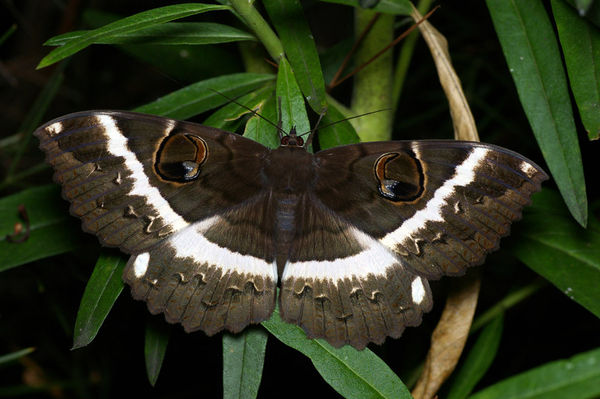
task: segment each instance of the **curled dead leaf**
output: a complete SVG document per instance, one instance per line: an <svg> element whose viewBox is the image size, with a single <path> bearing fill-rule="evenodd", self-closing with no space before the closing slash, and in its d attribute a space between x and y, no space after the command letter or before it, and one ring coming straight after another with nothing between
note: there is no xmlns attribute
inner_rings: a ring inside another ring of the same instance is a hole
<svg viewBox="0 0 600 399"><path fill-rule="evenodd" d="M423 371L412 393L414 399L429 399L434 397L443 383L453 371L460 357L468 336L473 316L475 312L480 285L479 274L475 271L462 278L455 280L445 306L442 316L431 337L431 346L425 362Z"/></svg>
<svg viewBox="0 0 600 399"><path fill-rule="evenodd" d="M446 38L428 21L423 21L418 27L426 42L430 50L436 66L441 85L449 102L451 115L453 122L456 139L463 140L479 141L479 137L477 131L474 119L463 91L461 83L452 65ZM421 21L424 18L414 6L411 15L415 22Z"/></svg>
<svg viewBox="0 0 600 399"><path fill-rule="evenodd" d="M467 277L452 281L453 287L448 297L446 305L440 320L432 336L430 349L426 359L425 367L413 391L413 396L417 399L426 399L433 398L443 383L453 371L460 357L468 336L469 329L473 318L478 299L480 280L476 272ZM424 21L418 26L429 48L435 63L442 87L448 100L455 133L455 139L464 140L479 141L476 125L468 103L464 94L461 83L452 65L448 49L448 43L444 36L432 26L430 22ZM419 21L423 18L414 6L411 15L415 21Z"/></svg>

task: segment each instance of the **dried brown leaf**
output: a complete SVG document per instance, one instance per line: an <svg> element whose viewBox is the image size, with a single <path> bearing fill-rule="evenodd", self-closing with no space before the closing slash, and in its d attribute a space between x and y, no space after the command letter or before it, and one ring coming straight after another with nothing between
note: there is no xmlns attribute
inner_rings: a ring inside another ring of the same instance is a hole
<svg viewBox="0 0 600 399"><path fill-rule="evenodd" d="M423 21L418 27L426 42L430 50L436 66L441 85L449 102L450 110L455 132L455 139L464 140L479 141L479 137L477 131L474 119L463 91L461 83L452 65L446 38L428 21ZM417 22L424 18L413 5L412 18Z"/></svg>
<svg viewBox="0 0 600 399"><path fill-rule="evenodd" d="M423 371L412 393L415 399L425 399L434 398L438 390L454 369L460 357L466 341L477 303L480 284L480 280L476 272L456 282L448 297L446 305L440 320L432 335L430 348ZM452 65L448 49L448 43L444 36L432 26L430 22L424 21L418 26L429 48L435 63L442 87L448 100L455 133L455 139L464 140L479 141L476 125L463 91L461 83ZM423 17L414 7L411 15L415 21L420 21Z"/></svg>
<svg viewBox="0 0 600 399"><path fill-rule="evenodd" d="M442 384L453 371L460 357L468 336L469 331L475 310L480 286L480 279L478 273L470 273L469 275L454 281L441 318L432 335L430 349L426 359L423 371L412 393L415 399L429 399L434 397Z"/></svg>

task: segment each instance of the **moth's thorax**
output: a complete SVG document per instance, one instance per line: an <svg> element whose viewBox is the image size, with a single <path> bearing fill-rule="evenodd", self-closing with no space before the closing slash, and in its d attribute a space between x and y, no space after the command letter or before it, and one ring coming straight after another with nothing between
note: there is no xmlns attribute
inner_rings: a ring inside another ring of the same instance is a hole
<svg viewBox="0 0 600 399"><path fill-rule="evenodd" d="M267 183L275 192L290 193L296 193L304 191L313 184L315 174L314 161L314 156L303 148L299 147L283 147L283 146L271 151L266 158L263 169L263 175Z"/></svg>

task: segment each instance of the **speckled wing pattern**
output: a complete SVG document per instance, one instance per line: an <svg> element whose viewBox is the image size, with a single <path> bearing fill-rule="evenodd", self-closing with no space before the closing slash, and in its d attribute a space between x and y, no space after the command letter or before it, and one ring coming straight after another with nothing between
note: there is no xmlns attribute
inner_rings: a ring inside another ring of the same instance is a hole
<svg viewBox="0 0 600 399"><path fill-rule="evenodd" d="M90 111L63 116L42 126L35 132L63 190L63 196L71 202L71 213L82 219L84 230L96 234L103 245L114 246L131 255L123 276L136 299L145 300L151 313L164 313L168 322L181 323L187 331L201 330L210 335L224 329L235 332L271 317L275 304L277 283L280 287L279 304L283 320L302 326L309 337L323 338L336 347L348 344L360 349L370 342L382 343L387 336L399 337L406 326L416 326L433 304L428 281L446 275L462 275L469 266L482 263L487 253L494 250L546 176L539 167L519 154L493 145L458 141L406 141L367 143L338 147L311 154L301 147L283 145L273 150L235 134L191 123L135 113L114 111Z"/></svg>

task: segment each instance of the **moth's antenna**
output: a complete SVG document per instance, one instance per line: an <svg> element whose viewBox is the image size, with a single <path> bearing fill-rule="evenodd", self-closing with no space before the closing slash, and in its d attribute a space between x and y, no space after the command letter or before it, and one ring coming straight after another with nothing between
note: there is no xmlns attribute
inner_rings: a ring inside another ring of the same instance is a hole
<svg viewBox="0 0 600 399"><path fill-rule="evenodd" d="M282 124L282 111L281 100L281 96L280 96L277 98L278 102L278 120L277 127L279 135L279 138L282 139L282 131L283 133Z"/></svg>
<svg viewBox="0 0 600 399"><path fill-rule="evenodd" d="M323 126L317 127L322 118L325 114L321 114L314 129L310 129L312 130L297 135L302 136L308 134L312 134L307 141L308 142L312 141L312 136L317 130L321 130L326 128L340 123L346 121L373 114L380 112L389 111L393 110L390 108L386 108L384 109L378 110L356 115L346 118L333 122L327 124Z"/></svg>
<svg viewBox="0 0 600 399"><path fill-rule="evenodd" d="M326 107L320 114L314 128L309 131L308 133L310 133L306 141L305 146L307 147L311 145L314 135L319 127L319 125L327 110Z"/></svg>
<svg viewBox="0 0 600 399"><path fill-rule="evenodd" d="M254 115L260 118L276 128L280 136L280 138L287 133L282 130L281 123L281 119L277 125L254 110L242 104L235 99L228 96L212 88L207 88L210 90L220 95L225 98L229 101L234 103L250 112ZM280 103L280 98L279 101Z"/></svg>

